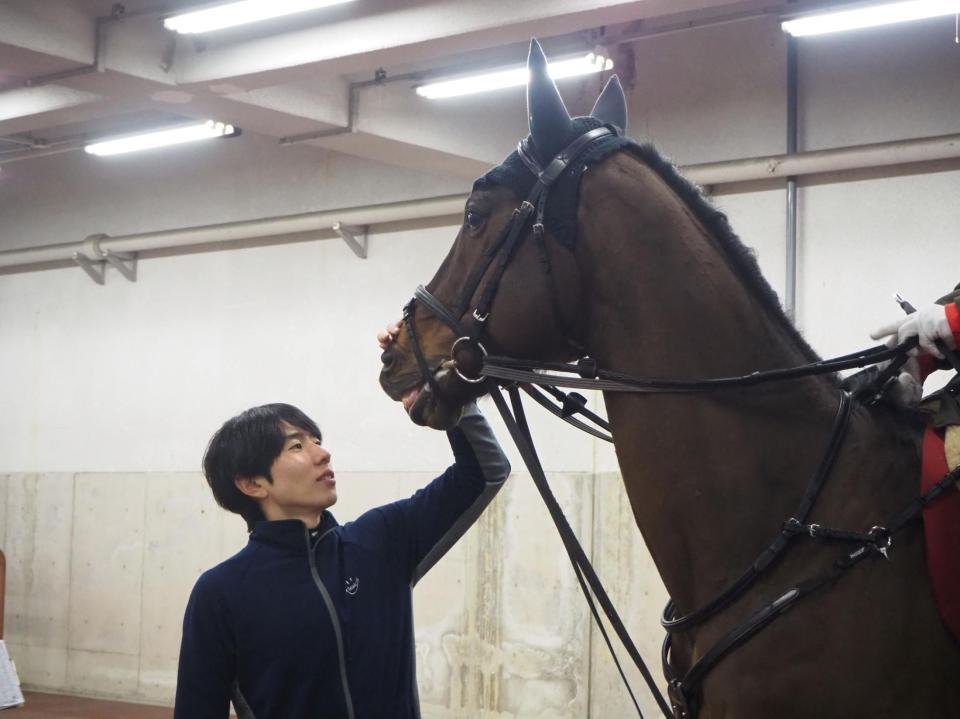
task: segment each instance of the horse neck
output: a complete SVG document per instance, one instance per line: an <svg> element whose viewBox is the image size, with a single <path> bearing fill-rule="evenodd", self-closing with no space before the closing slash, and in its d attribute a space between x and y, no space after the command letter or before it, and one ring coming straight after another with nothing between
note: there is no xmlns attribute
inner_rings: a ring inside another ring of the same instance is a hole
<svg viewBox="0 0 960 719"><path fill-rule="evenodd" d="M670 593L685 612L703 604L746 567L794 509L826 443L837 400L836 390L825 379L806 379L769 386L711 394L642 396L619 393L604 394L623 478L637 522ZM737 276L722 249L690 211L654 172L631 157L618 156L602 166L581 188L581 209L578 261L588 301L585 345L604 367L640 376L702 378L746 374L752 371L800 365L809 359L770 309Z"/></svg>

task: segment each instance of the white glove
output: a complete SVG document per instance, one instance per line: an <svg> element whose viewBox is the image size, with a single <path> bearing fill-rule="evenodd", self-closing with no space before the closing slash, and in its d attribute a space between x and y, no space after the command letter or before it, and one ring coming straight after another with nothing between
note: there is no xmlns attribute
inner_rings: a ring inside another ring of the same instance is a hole
<svg viewBox="0 0 960 719"><path fill-rule="evenodd" d="M933 304L922 308L914 313L883 326L870 334L871 339L880 339L887 337L886 344L891 347L901 343L910 337L915 336L919 337L919 345L922 350L939 359L943 359L943 355L934 344L937 339L941 340L951 349L955 348L954 336L944 306ZM916 350L912 350L910 354L916 354Z"/></svg>

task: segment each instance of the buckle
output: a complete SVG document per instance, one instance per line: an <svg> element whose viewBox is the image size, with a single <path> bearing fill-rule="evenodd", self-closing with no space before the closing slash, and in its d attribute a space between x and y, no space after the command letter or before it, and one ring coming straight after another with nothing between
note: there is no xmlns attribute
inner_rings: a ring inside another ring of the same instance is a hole
<svg viewBox="0 0 960 719"><path fill-rule="evenodd" d="M672 679L668 685L668 695L673 713L674 719L692 719L690 703L683 685L679 679Z"/></svg>
<svg viewBox="0 0 960 719"><path fill-rule="evenodd" d="M561 411L561 418L565 419L583 410L586 406L587 399L581 394L575 392L571 392L566 394L563 401Z"/></svg>
<svg viewBox="0 0 960 719"><path fill-rule="evenodd" d="M892 545L892 536L890 532L887 528L880 526L875 526L870 529L868 533L873 543L875 548L884 558L889 560L888 552Z"/></svg>
<svg viewBox="0 0 960 719"><path fill-rule="evenodd" d="M599 369L597 359L590 357L583 357L577 361L577 372L582 378L589 379L596 379L598 375Z"/></svg>
<svg viewBox="0 0 960 719"><path fill-rule="evenodd" d="M791 517L783 523L782 530L784 534L792 536L799 534L803 531L803 526L801 522L794 517Z"/></svg>

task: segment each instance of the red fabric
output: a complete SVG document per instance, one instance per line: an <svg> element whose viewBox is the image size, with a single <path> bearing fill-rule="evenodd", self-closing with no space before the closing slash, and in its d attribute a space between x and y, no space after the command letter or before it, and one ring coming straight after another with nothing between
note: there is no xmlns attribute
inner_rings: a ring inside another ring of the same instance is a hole
<svg viewBox="0 0 960 719"><path fill-rule="evenodd" d="M921 385L925 381L927 377L935 371L939 369L937 366L937 360L931 355L925 353L917 354L917 361L919 368Z"/></svg>
<svg viewBox="0 0 960 719"><path fill-rule="evenodd" d="M923 509L923 520L927 552L927 563L935 600L942 619L956 638L960 641L960 493L956 486ZM925 492L947 474L948 470L945 454L943 436L929 426L924 435L921 492Z"/></svg>
<svg viewBox="0 0 960 719"><path fill-rule="evenodd" d="M949 302L945 308L947 317L951 330L953 333L956 347L960 348L960 308L955 302Z"/></svg>

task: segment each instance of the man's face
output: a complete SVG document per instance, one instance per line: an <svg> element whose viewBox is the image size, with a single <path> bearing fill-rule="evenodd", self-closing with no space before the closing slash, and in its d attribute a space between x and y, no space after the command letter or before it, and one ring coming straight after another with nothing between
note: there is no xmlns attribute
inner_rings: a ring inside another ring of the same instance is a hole
<svg viewBox="0 0 960 719"><path fill-rule="evenodd" d="M283 448L271 466L272 483L260 482L266 493L261 505L268 520L298 518L310 523L318 519L321 512L334 504L337 500L335 476L330 463L332 454L322 447L319 438L283 421L281 425L285 436Z"/></svg>

